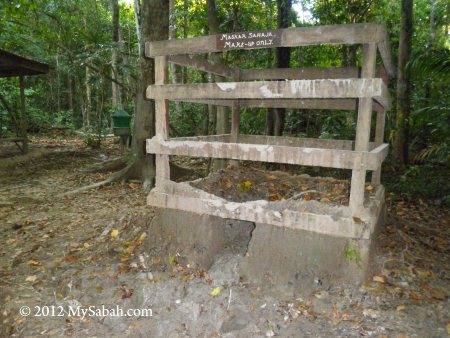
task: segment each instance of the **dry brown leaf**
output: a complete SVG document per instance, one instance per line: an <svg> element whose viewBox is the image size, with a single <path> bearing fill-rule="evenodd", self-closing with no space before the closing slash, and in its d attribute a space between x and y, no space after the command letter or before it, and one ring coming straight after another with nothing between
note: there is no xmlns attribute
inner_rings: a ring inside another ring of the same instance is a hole
<svg viewBox="0 0 450 338"><path fill-rule="evenodd" d="M75 256L67 256L62 260L69 262L75 262L79 261L79 258Z"/></svg>
<svg viewBox="0 0 450 338"><path fill-rule="evenodd" d="M399 312L404 311L406 308L406 306L402 304L398 306L397 305L396 311Z"/></svg>
<svg viewBox="0 0 450 338"><path fill-rule="evenodd" d="M30 275L32 276L28 276L25 280L26 282L30 282L32 283L36 281L37 280L37 276L35 275Z"/></svg>
<svg viewBox="0 0 450 338"><path fill-rule="evenodd" d="M373 275L373 281L380 283L387 283L387 280L385 276L379 276L375 275L374 277Z"/></svg>
<svg viewBox="0 0 450 338"><path fill-rule="evenodd" d="M39 261L34 259L31 259L28 261L28 265L33 266L39 266L43 264Z"/></svg>

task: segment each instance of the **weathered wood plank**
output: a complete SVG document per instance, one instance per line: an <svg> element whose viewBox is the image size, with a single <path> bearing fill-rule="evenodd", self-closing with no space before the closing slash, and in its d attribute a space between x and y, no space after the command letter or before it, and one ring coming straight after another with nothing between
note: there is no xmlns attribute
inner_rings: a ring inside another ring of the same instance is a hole
<svg viewBox="0 0 450 338"><path fill-rule="evenodd" d="M155 99L155 132L157 137L167 140L169 137L169 109L168 100L164 99ZM170 180L170 173L169 156L156 153L155 158L156 173L155 182L157 186L162 184L166 180ZM159 85L164 85L168 83L168 65L166 56L160 56L155 58L155 83Z"/></svg>
<svg viewBox="0 0 450 338"><path fill-rule="evenodd" d="M209 60L204 59L190 55L174 55L168 57L168 61L175 64L183 66L195 68L195 69L209 73L225 77L232 78L236 72L231 68L222 64L214 64Z"/></svg>
<svg viewBox="0 0 450 338"><path fill-rule="evenodd" d="M337 67L332 68L283 68L261 69L241 69L241 81L258 80L279 80L284 79L288 80L313 79L331 79L354 78L359 78L359 67Z"/></svg>
<svg viewBox="0 0 450 338"><path fill-rule="evenodd" d="M367 23L359 24L337 25L330 25L282 29L276 31L281 33L281 41L280 46L291 47L324 44L349 44L376 43L382 41L385 37L380 32L381 24ZM184 39L178 39L163 41L146 42L146 57L152 57L164 55L195 54L217 52L224 50L224 48L221 44L217 44L217 40L221 39L228 34L214 35ZM274 43L254 45L250 46L243 44L232 49L274 48ZM252 33L260 33L265 31L249 32L231 33L237 36ZM240 39L234 39L237 43Z"/></svg>
<svg viewBox="0 0 450 338"><path fill-rule="evenodd" d="M241 143L254 144L270 145L283 146L296 147L319 148L346 150L354 150L354 142L349 140L321 139L280 136L252 135L240 134L239 139ZM218 142L233 143L231 140L230 134L223 134L219 135L214 135L172 138L169 140L178 141L199 141ZM368 149L372 150L379 146L371 142Z"/></svg>
<svg viewBox="0 0 450 338"><path fill-rule="evenodd" d="M376 123L375 136L374 144L379 145L383 144L384 138L385 118L386 114L384 110L383 110L377 113ZM380 168L373 172L372 174L371 181L372 185L377 186L381 184L381 166Z"/></svg>
<svg viewBox="0 0 450 338"><path fill-rule="evenodd" d="M389 39L389 35L387 29L385 25L381 25L378 27L380 38L378 42L378 47L384 66L386 69L390 77L395 77L395 69L394 64L392 58L390 44Z"/></svg>
<svg viewBox="0 0 450 338"><path fill-rule="evenodd" d="M328 110L342 110L357 111L357 99L337 99L266 99L262 100L254 99L240 99L239 101L241 108L276 108L299 109ZM181 100L173 100L178 101L202 104L207 104L230 107L233 107L233 100L228 100L224 99L220 100L208 99L198 99L196 100L185 99ZM383 106L378 103L379 102L374 101L372 107L373 111L379 112L384 110Z"/></svg>
<svg viewBox="0 0 450 338"><path fill-rule="evenodd" d="M369 150L371 116L372 110L372 101L368 98L361 95L359 102L355 142L355 150L364 152ZM366 170L368 169L365 162L360 162L359 167L355 167L352 173L350 197L349 206L354 216L359 218L363 208L365 188ZM363 63L361 73L361 77L365 79L369 79L373 77L375 72L376 55L377 47L375 43L363 44Z"/></svg>
<svg viewBox="0 0 450 338"><path fill-rule="evenodd" d="M309 211L309 202L297 202L297 206L292 208L285 202L252 201L240 203L228 201L184 183L167 182L163 189L152 190L148 196L147 203L152 206L166 208L183 210L200 214L207 214L229 219L239 219L259 223L270 224L278 226L305 230L342 238L370 238L377 220L367 212L363 215L367 226L363 226L359 223L355 223L347 206L334 207L323 205L320 213ZM302 211L297 209L300 204ZM281 208L280 203L286 203Z"/></svg>
<svg viewBox="0 0 450 338"><path fill-rule="evenodd" d="M306 147L296 147L253 144L213 142L162 140L155 137L147 141L147 152L155 154L188 156L197 157L203 157L222 158L238 160L293 164L315 166L344 169L359 169L362 162L366 170L375 170L380 166L378 156L369 152L358 152L346 150L330 149L322 149Z"/></svg>
<svg viewBox="0 0 450 338"><path fill-rule="evenodd" d="M231 134L230 138L231 142L237 143L238 141L240 129L240 100L233 100L232 109L231 130ZM240 80L241 73L239 70L235 72L234 81L239 82Z"/></svg>
<svg viewBox="0 0 450 338"><path fill-rule="evenodd" d="M202 84L170 85L152 85L147 88L147 99L154 99L187 100L206 99L213 97L216 99L270 99L329 98L373 98L383 105L388 105L389 99L386 86L381 79L374 79L365 78L361 79L332 79L310 80L269 81L247 82L225 82Z"/></svg>

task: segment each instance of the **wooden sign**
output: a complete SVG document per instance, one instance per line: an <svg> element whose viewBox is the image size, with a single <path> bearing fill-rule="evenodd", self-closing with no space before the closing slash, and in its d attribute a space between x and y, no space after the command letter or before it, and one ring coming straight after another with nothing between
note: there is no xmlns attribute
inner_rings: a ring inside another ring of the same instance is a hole
<svg viewBox="0 0 450 338"><path fill-rule="evenodd" d="M232 33L221 34L217 35L216 42L216 46L218 50L248 49L259 48L266 48L277 47L281 46L281 30L267 30L263 31L255 31Z"/></svg>

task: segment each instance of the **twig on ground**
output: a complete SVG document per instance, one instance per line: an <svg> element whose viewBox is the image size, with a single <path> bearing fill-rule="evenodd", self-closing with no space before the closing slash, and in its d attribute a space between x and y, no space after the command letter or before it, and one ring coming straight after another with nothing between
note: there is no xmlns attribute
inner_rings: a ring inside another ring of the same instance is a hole
<svg viewBox="0 0 450 338"><path fill-rule="evenodd" d="M308 191L303 191L299 193L292 196L291 199L294 200L298 199L304 195L305 195L309 193L314 193L319 191L315 190L306 190Z"/></svg>
<svg viewBox="0 0 450 338"><path fill-rule="evenodd" d="M232 290L230 287L229 297L228 298L227 313L229 310L231 302Z"/></svg>
<svg viewBox="0 0 450 338"><path fill-rule="evenodd" d="M57 195L57 197L63 197L77 194L83 192L87 191L107 185L125 179L129 171L133 166L135 162L131 162L128 166L114 174L107 179L102 181L67 192Z"/></svg>

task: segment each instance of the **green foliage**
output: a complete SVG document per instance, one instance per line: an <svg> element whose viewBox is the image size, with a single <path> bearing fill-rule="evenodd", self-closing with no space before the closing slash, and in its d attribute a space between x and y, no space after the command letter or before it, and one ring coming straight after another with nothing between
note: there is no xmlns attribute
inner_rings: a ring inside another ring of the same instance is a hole
<svg viewBox="0 0 450 338"><path fill-rule="evenodd" d="M386 173L386 185L389 190L397 194L407 198L414 199L420 198L434 200L441 200L444 205L450 206L450 191L449 178L450 166L448 162L445 164L436 164L414 165L409 166L402 173Z"/></svg>
<svg viewBox="0 0 450 338"><path fill-rule="evenodd" d="M0 47L4 49L49 63L53 68L49 75L27 78L26 100L29 130L38 131L50 126L81 128L90 134L85 142L91 146L99 146L101 135L109 130L111 111L111 51L120 48L122 52L118 62L124 108L129 112L134 112L134 94L139 76L138 50L134 12L133 7L121 2L120 7L121 44L112 42L112 26L109 0L9 0L0 2ZM414 20L413 57L408 67L413 77L411 102L412 113L409 120L410 151L412 166L402 173L391 172L383 177L391 190L413 196L436 198L446 185L445 169L449 166L450 106L449 70L450 48L448 29L448 0L423 1L414 2ZM293 23L296 27L322 24L336 24L360 22L382 22L387 24L394 62L398 54L400 1L301 0L296 2L312 15L312 20L306 23L294 17ZM341 111L316 111L287 109L286 114L285 135L354 140L356 113ZM221 32L267 29L277 28L276 2L272 0L238 1L216 0ZM337 67L348 64L361 65L361 51L359 47L323 46L309 46L291 49L291 67ZM207 35L207 5L205 0L175 0L170 22L178 38ZM213 132L213 124L204 105L188 103L177 105L171 102L171 135L176 136L191 136ZM231 51L223 53L222 61L230 67L259 68L275 67L275 50L271 49ZM264 134L267 110L259 108L241 110L241 133ZM11 104L14 109L18 110L18 90L17 79L0 79L0 92ZM179 75L181 83L199 83L213 80L192 69L182 69ZM396 113L394 108L388 115L386 135L388 139L395 133L393 121ZM395 80L390 85L395 107ZM12 130L12 120L7 117L7 127ZM69 102L70 93L74 102Z"/></svg>

